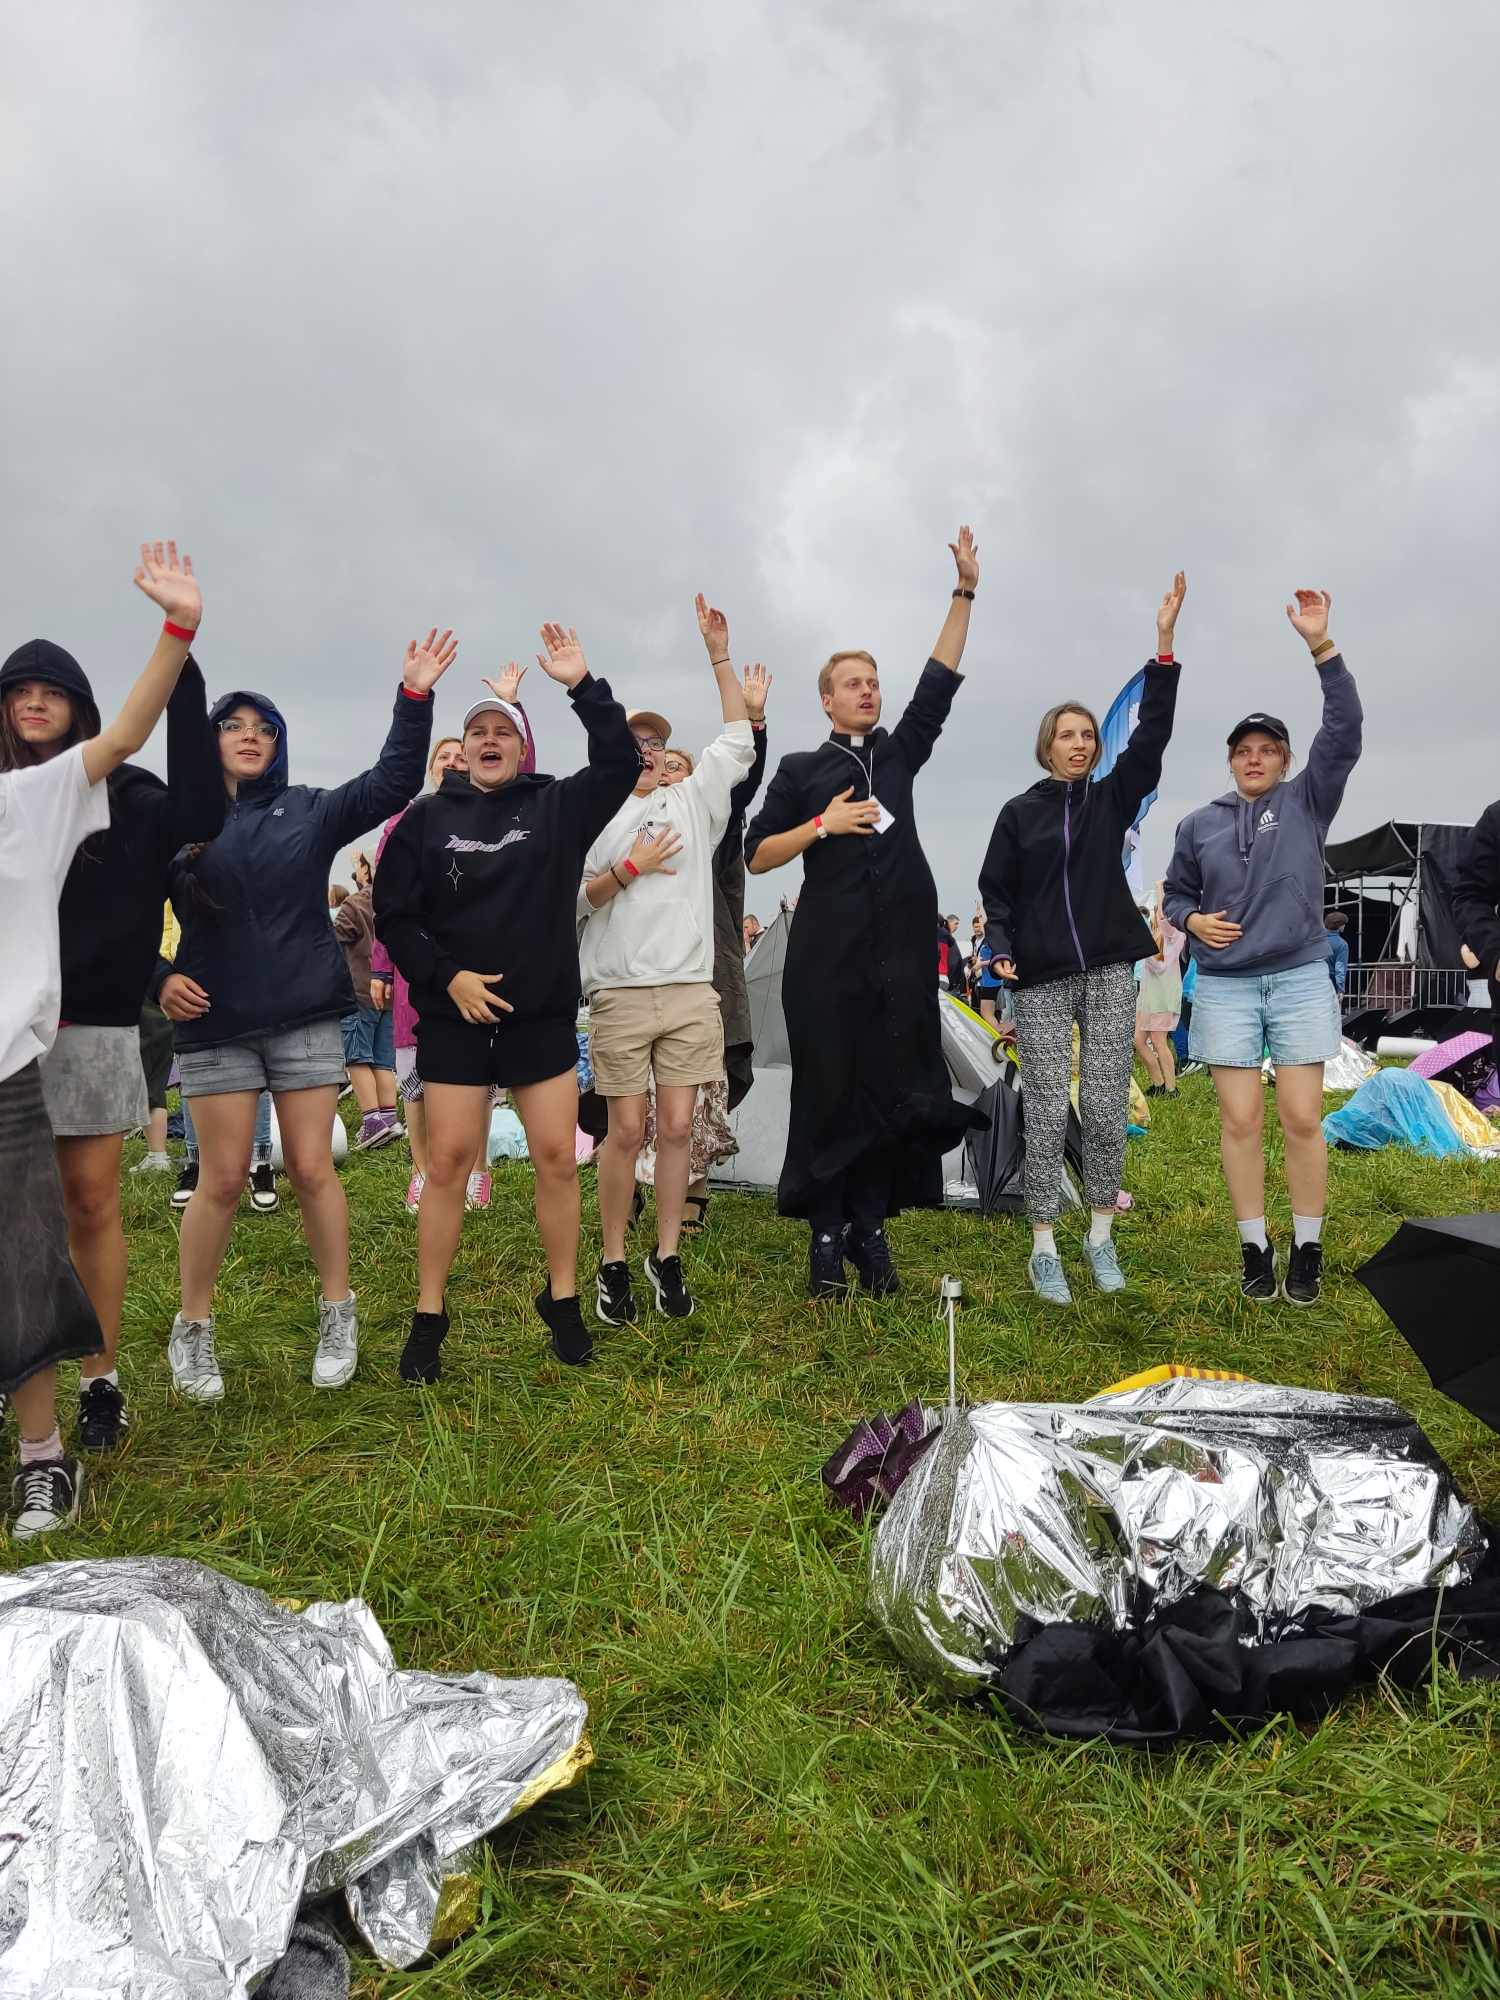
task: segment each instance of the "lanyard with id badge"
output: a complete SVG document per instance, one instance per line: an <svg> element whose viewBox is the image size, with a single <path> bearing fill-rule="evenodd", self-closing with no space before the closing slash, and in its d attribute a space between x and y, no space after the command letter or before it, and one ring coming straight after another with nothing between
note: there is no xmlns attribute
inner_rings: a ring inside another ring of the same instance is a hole
<svg viewBox="0 0 1500 2000"><path fill-rule="evenodd" d="M838 749L854 761L862 776L866 777L868 789L868 801L877 804L878 816L871 830L877 834L882 834L895 824L895 818L875 795L873 787L874 775L874 745L871 746L870 765L867 773L863 763L852 751L842 744L834 744Z"/></svg>

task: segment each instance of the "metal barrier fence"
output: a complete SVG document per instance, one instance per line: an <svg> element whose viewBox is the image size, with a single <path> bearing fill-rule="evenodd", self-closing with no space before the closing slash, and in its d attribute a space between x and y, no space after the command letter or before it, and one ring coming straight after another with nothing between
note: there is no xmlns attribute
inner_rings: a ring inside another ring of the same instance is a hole
<svg viewBox="0 0 1500 2000"><path fill-rule="evenodd" d="M1360 962L1350 961L1342 1008L1346 1015L1366 1007L1383 1007L1392 1012L1423 1006L1465 1007L1469 997L1469 974L1462 969L1413 965L1396 959Z"/></svg>

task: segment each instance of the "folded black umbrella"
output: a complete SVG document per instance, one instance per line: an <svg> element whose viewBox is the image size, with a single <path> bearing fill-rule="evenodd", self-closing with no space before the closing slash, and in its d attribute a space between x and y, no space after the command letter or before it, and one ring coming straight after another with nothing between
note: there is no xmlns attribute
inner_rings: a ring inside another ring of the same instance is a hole
<svg viewBox="0 0 1500 2000"><path fill-rule="evenodd" d="M1500 1433L1500 1213L1488 1213L1407 1220L1384 1246L1354 1273L1379 1303L1426 1368L1434 1386Z"/></svg>

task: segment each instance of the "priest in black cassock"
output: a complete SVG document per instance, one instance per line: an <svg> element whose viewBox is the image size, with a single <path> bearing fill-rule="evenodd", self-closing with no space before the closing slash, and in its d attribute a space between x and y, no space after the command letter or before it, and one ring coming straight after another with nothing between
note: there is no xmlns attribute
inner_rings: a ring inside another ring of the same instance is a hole
<svg viewBox="0 0 1500 2000"><path fill-rule="evenodd" d="M893 731L880 728L881 692L875 660L866 652L836 652L819 673L819 694L833 731L819 749L784 756L745 839L746 864L759 875L802 856L805 880L790 931L781 990L793 1065L788 1145L778 1191L778 1209L811 1224L809 1291L816 1298L846 1292L845 1262L852 1264L866 1290L884 1295L900 1288L883 1226L902 1207L940 1205L942 1155L982 1116L953 1098L941 1047L935 926L939 900L914 820L914 780L932 753L954 697L978 579L977 548L967 525L950 547L959 573L947 617L910 703Z"/></svg>

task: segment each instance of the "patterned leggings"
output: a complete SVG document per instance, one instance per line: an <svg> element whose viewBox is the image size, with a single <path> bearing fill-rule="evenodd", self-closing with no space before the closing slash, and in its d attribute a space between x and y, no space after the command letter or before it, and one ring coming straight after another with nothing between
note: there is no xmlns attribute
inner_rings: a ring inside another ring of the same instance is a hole
<svg viewBox="0 0 1500 2000"><path fill-rule="evenodd" d="M1129 963L1120 962L1017 991L1015 999L1018 1050L1022 1069L1025 1142L1024 1190L1027 1212L1034 1223L1054 1222L1060 1206L1072 1063L1072 1027L1076 1018L1081 1031L1079 1107L1083 1131L1085 1199L1092 1210L1113 1209L1119 1192L1125 1148L1137 996Z"/></svg>

